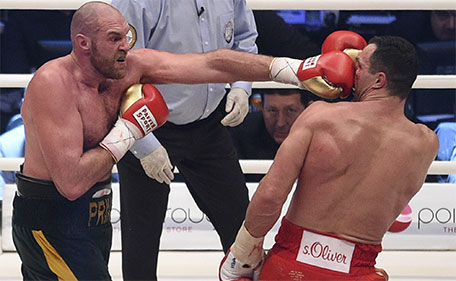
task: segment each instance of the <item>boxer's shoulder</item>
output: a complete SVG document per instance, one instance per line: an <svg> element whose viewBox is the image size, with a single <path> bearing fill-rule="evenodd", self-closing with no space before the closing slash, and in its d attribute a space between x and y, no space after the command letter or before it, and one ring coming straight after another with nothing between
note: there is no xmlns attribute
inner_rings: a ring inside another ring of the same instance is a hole
<svg viewBox="0 0 456 281"><path fill-rule="evenodd" d="M36 83L58 85L58 82L63 81L67 79L75 76L75 72L69 59L68 60L69 56L65 56L67 57L63 57L49 61L42 65L35 73L33 77L32 82Z"/></svg>
<svg viewBox="0 0 456 281"><path fill-rule="evenodd" d="M320 125L331 123L337 123L340 119L341 111L345 109L336 103L330 103L323 101L315 101L305 109L298 118L295 123L304 125L308 127L312 126L312 125L316 126L321 129Z"/></svg>
<svg viewBox="0 0 456 281"><path fill-rule="evenodd" d="M423 124L416 124L417 130L418 135L419 133L419 137L415 139L424 142L424 144L429 145L430 148L434 150L438 150L439 142L438 136L437 136L435 132L425 125Z"/></svg>

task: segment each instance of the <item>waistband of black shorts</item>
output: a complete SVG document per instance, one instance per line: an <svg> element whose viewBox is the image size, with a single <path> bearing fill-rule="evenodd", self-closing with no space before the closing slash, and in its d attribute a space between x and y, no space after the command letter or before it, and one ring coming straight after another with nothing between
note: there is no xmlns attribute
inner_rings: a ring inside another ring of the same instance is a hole
<svg viewBox="0 0 456 281"><path fill-rule="evenodd" d="M83 231L98 226L110 224L110 217L112 206L112 198L111 181L106 181L98 183L90 188L86 193L74 201L70 201L59 193L52 182L23 175L22 173L17 173L17 180L18 191L13 202L13 226L18 225L35 229L41 229L65 232Z"/></svg>
<svg viewBox="0 0 456 281"><path fill-rule="evenodd" d="M36 178L25 175L20 172L17 172L16 175L17 192L19 196L27 198L40 199L60 199L63 197L58 191L55 185L52 181ZM110 178L105 181L97 183L83 195L83 197L92 195L96 192L102 189L106 188L110 188L111 178Z"/></svg>

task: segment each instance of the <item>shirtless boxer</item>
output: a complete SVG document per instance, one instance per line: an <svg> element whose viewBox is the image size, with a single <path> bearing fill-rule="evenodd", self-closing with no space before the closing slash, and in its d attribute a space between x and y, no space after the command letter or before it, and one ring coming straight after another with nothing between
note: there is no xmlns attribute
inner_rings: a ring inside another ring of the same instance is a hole
<svg viewBox="0 0 456 281"><path fill-rule="evenodd" d="M358 66L355 73L355 85L354 102L341 102L337 103L315 102L304 111L294 124L287 139L281 145L270 169L259 185L248 208L244 225L239 232L236 240L221 265L220 280L231 280L246 277L262 280L388 280L385 272L374 268L376 258L381 249L382 238L392 223L423 184L428 170L438 151L438 138L432 131L423 125L411 123L404 115L404 104L417 74L417 60L415 50L411 44L399 37L374 37L357 58ZM279 218L282 207L296 180L297 186L276 238L276 242L263 262L263 238Z"/></svg>
<svg viewBox="0 0 456 281"><path fill-rule="evenodd" d="M128 121L129 102L121 104L122 95L134 84L157 83L195 83L272 80L308 87L318 83L319 95L334 98L350 90L350 83L336 86L321 79L326 69L337 69L336 73L324 75L331 81L336 82L354 71L353 62L343 53L326 54L319 59L312 59L313 65L304 70L298 69L303 61L286 58L276 58L226 50L221 50L200 54L173 54L147 49L139 49L130 52L126 36L130 28L123 16L114 8L103 2L90 2L83 5L74 15L71 26L71 36L73 47L71 54L48 62L37 71L29 85L22 111L26 134L25 161L18 178L18 192L14 199L13 224L13 240L22 261L22 274L28 280L110 280L108 265L112 231L110 223L111 200L110 177L113 164L124 155L136 140L148 132ZM164 105L160 103L160 93L144 86L145 98L140 98L137 87L134 96L140 104L148 107L157 119L166 120ZM118 119L119 107L127 111Z"/></svg>

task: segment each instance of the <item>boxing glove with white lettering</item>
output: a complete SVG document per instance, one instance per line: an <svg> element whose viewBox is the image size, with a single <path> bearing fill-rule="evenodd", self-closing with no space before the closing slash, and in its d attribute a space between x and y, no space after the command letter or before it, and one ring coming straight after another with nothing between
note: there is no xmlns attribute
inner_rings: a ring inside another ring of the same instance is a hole
<svg viewBox="0 0 456 281"><path fill-rule="evenodd" d="M137 139L139 139L161 126L167 121L169 114L167 106L163 98L157 88L150 84L135 84L129 88L122 98L120 109L120 115L110 132L105 137L100 143L100 146L107 150L111 154L116 164L131 147Z"/></svg>
<svg viewBox="0 0 456 281"><path fill-rule="evenodd" d="M334 99L340 97L345 98L351 93L354 81L354 72L355 70L353 61L348 55L341 51L333 51L313 57L308 58L304 61L283 57L276 58L271 62L270 69L271 80L278 82L296 85L313 93L318 96L329 99Z"/></svg>

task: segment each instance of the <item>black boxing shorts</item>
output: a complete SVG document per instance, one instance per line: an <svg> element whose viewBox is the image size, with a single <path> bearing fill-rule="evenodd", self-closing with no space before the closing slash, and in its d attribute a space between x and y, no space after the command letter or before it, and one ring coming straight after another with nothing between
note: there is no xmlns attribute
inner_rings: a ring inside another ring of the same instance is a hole
<svg viewBox="0 0 456 281"><path fill-rule="evenodd" d="M22 261L22 273L24 280L112 280L108 270L108 263L112 240L112 229L110 216L112 203L111 179L96 184L78 199L71 201L60 195L53 182L29 177L17 172L17 191L13 203L13 216L12 220L13 236L13 241Z"/></svg>

